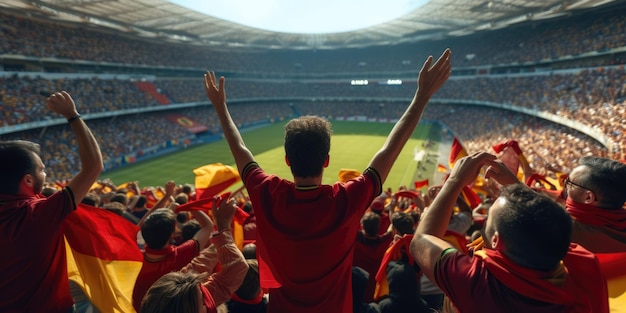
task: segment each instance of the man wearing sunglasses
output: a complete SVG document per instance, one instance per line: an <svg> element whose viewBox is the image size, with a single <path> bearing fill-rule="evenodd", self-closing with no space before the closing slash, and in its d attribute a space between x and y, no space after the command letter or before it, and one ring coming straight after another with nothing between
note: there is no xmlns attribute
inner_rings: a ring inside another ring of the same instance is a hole
<svg viewBox="0 0 626 313"><path fill-rule="evenodd" d="M596 157L585 157L580 160L580 164L572 170L565 182L566 209L573 218L572 242L578 243L594 253L603 253L626 252L626 211L623 206L626 201L626 164L608 159Z"/></svg>

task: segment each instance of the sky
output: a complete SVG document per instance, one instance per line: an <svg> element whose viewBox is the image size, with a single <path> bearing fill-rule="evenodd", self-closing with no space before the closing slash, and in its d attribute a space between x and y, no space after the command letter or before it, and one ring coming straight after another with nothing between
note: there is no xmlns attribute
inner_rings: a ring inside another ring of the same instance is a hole
<svg viewBox="0 0 626 313"><path fill-rule="evenodd" d="M423 5L429 0L320 0L313 1L304 0L169 0L173 3L215 17L260 29L288 33L332 33L352 31L388 22L409 12Z"/></svg>

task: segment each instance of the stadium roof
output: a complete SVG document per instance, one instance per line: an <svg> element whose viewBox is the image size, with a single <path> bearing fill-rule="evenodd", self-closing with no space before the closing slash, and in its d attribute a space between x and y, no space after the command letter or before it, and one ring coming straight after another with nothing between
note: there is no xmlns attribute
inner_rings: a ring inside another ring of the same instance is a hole
<svg viewBox="0 0 626 313"><path fill-rule="evenodd" d="M308 50L313 49L330 49L384 45L468 35L478 31L498 29L523 22L548 19L570 14L575 11L590 9L620 0L431 0L416 10L392 21L360 30L340 33L316 34L300 34L273 32L254 28L213 17L176 5L165 0L0 0L0 7L15 9L27 14L58 20L91 24L110 28L137 36L221 47L245 47L250 48Z"/></svg>

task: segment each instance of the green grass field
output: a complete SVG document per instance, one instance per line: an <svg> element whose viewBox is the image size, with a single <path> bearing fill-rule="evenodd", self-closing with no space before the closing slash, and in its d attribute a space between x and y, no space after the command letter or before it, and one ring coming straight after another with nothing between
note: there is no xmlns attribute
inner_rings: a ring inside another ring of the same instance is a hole
<svg viewBox="0 0 626 313"><path fill-rule="evenodd" d="M234 166L234 160L224 139L208 144L196 146L174 153L141 162L102 174L101 178L111 178L115 184L136 180L143 186L159 186L172 179L178 184L195 182L192 169L210 163L221 163ZM325 170L323 183L331 184L337 181L340 168L347 168L363 171L373 156L382 146L393 124L385 123L333 121L333 136L331 141L330 162L329 167ZM283 133L284 122L280 122L242 133L246 144L265 171L276 174L283 178L292 179L290 171L284 162ZM400 186L412 187L417 162L414 159L414 149L422 146L422 142L427 138L440 142L432 136L439 133L437 125L420 124L396 161L392 170L384 185L395 190ZM435 170L436 164L427 164L427 172L431 173ZM436 153L439 145L435 144L428 152Z"/></svg>

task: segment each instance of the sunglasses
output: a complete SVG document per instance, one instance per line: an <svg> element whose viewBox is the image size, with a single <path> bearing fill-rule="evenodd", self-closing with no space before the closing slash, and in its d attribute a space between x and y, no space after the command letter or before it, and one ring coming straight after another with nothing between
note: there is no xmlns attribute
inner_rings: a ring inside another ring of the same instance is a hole
<svg viewBox="0 0 626 313"><path fill-rule="evenodd" d="M579 184L572 182L567 176L564 181L566 187L569 183L570 184L577 187L590 191L592 191L592 190Z"/></svg>

